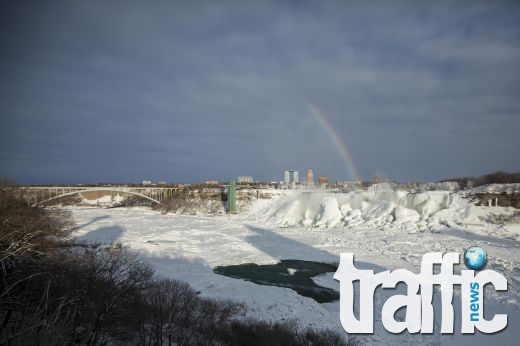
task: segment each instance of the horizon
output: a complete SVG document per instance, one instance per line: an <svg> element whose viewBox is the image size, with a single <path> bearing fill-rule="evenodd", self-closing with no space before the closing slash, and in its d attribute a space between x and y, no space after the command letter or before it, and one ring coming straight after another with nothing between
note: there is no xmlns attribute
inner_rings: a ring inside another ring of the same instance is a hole
<svg viewBox="0 0 520 346"><path fill-rule="evenodd" d="M70 183L56 182L37 184L25 183L20 183L10 179L5 179L0 177L0 183L27 186L82 186L92 186L109 184L113 184L118 186L123 185L162 186L160 185L205 185L212 186L213 184L206 183L211 180L216 180L218 185L227 184L234 180L238 185L242 184L247 185L284 183L283 179L279 180L273 180L269 181L265 180L255 180L251 183L238 183L236 177L231 179L223 180L212 179L210 178L203 181L186 182L178 181L167 181L162 179L156 180L130 181L105 181L101 180L96 182L84 182ZM498 170L479 176L473 175L445 178L433 181L424 181L412 180L408 181L386 180L379 182L373 180L377 179L361 180L356 181L354 180L349 181L345 180L330 180L330 184L334 185L339 182L362 183L368 183L375 184L384 183L407 184L426 184L433 183L452 182L465 179L479 179L489 176L493 176L498 174L515 175L520 175L520 172L506 172ZM302 180L300 179L297 185L307 185L306 180ZM314 187L319 188L319 184L314 185ZM314 180L315 183L317 182L317 176ZM385 178L383 177L372 177L375 178ZM504 185L509 183L500 183ZM145 185L144 181L148 181Z"/></svg>
<svg viewBox="0 0 520 346"><path fill-rule="evenodd" d="M377 176L401 182L433 182L457 177L478 176L498 171L520 172L520 21L520 2L510 1L436 2L396 1L354 2L271 1L253 4L227 0L216 3L209 1L192 3L159 1L154 3L101 1L82 3L62 1L0 3L0 44L4 49L0 61L0 116L0 177L24 184L76 184L88 181L158 181L195 183L213 179L228 181L240 175L252 176L254 181L282 181L284 170L298 170L303 181L308 169L333 181L370 180Z"/></svg>

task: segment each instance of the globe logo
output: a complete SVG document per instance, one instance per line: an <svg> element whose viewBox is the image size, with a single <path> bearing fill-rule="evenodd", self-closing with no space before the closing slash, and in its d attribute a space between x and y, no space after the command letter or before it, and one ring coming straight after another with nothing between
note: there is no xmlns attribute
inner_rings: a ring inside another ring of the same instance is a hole
<svg viewBox="0 0 520 346"><path fill-rule="evenodd" d="M487 253L483 248L479 247L469 247L464 254L464 263L469 269L478 270L482 269L486 265L487 261Z"/></svg>

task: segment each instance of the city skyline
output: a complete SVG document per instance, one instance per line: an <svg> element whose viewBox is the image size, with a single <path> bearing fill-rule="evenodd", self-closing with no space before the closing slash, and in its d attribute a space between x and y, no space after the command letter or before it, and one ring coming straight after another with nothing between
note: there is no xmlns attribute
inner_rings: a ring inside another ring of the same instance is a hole
<svg viewBox="0 0 520 346"><path fill-rule="evenodd" d="M244 174L266 181L282 181L284 169L293 169L304 173L313 168L316 177L324 174L332 180L371 180L375 175L398 181L433 181L464 176L477 176L498 171L520 172L520 23L520 3L514 1L430 2L404 1L345 2L281 1L250 3L227 1L202 1L195 3L159 1L153 3L104 1L75 2L63 1L2 2L0 6L0 75L0 177L27 184L164 181L192 183L211 179L228 180Z"/></svg>

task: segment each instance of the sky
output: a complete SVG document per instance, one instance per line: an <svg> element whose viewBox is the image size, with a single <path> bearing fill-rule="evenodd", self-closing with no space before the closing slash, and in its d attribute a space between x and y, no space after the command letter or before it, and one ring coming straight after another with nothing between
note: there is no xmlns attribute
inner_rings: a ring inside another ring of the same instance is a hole
<svg viewBox="0 0 520 346"><path fill-rule="evenodd" d="M198 182L210 179L230 180L244 174L261 181L281 181L286 169L299 170L301 178L312 168L315 177L326 175L333 180L372 179L375 175L398 181L433 181L453 177L485 174L501 170L520 173L520 1L8 1L0 0L0 176L20 183L33 184L158 181L177 182Z"/></svg>

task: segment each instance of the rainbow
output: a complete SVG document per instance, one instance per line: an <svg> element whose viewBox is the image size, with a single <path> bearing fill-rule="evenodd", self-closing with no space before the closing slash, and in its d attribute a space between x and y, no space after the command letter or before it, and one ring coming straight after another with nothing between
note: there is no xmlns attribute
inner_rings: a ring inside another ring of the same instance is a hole
<svg viewBox="0 0 520 346"><path fill-rule="evenodd" d="M345 143L341 139L337 132L331 123L320 110L316 107L306 102L305 103L306 107L310 113L316 120L320 125L329 135L329 137L342 157L345 162L347 171L351 179L357 180L361 180L360 176L355 166L352 156L349 152Z"/></svg>

